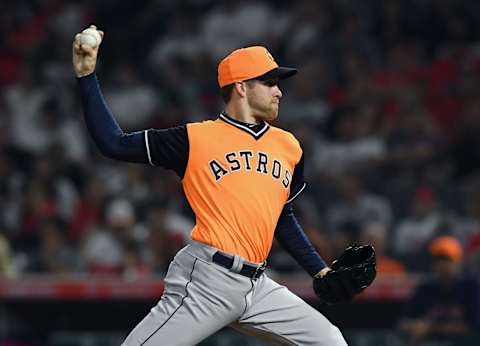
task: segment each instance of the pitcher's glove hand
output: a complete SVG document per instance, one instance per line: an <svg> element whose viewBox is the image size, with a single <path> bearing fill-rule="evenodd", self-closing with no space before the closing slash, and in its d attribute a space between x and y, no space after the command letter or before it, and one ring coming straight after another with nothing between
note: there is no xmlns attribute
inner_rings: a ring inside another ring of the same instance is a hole
<svg viewBox="0 0 480 346"><path fill-rule="evenodd" d="M313 288L322 303L327 304L332 304L351 301L354 296L362 291L372 283L376 275L376 258L374 248L370 245L362 245L358 246L349 246L338 259L332 262L331 270L321 277L315 277L313 281Z"/></svg>

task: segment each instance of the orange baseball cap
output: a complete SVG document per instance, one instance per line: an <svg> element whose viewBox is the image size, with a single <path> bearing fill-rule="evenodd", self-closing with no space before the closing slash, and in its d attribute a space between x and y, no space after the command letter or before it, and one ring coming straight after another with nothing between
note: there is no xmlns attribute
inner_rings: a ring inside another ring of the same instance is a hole
<svg viewBox="0 0 480 346"><path fill-rule="evenodd" d="M297 73L299 69L284 67L279 67L272 56L264 46L252 46L235 50L223 59L218 66L218 81L220 88L233 83L256 78L261 79L278 78L282 79L290 77Z"/></svg>
<svg viewBox="0 0 480 346"><path fill-rule="evenodd" d="M436 238L431 242L429 250L432 256L445 257L449 258L454 261L457 262L461 261L463 257L463 251L462 247L460 243L456 238L449 236L441 236Z"/></svg>

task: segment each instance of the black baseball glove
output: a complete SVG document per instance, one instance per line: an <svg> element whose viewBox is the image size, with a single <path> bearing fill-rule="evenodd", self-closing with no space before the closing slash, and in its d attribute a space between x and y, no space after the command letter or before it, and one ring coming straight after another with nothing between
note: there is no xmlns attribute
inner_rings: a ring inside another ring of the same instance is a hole
<svg viewBox="0 0 480 346"><path fill-rule="evenodd" d="M358 246L349 246L338 259L332 262L331 271L327 272L323 277L315 277L313 281L313 287L316 294L324 304L332 304L351 301L354 296L362 291L372 283L376 275L376 258L374 248L370 245L362 245Z"/></svg>

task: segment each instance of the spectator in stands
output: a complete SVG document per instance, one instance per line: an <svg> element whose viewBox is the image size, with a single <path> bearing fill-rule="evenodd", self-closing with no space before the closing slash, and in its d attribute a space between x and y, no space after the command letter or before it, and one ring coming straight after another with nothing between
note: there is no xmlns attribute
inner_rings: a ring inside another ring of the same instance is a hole
<svg viewBox="0 0 480 346"><path fill-rule="evenodd" d="M133 241L127 241L124 245L124 252L122 268L122 275L124 279L131 280L135 280L147 277L151 275L150 269L143 260L141 256L141 246L137 242Z"/></svg>
<svg viewBox="0 0 480 346"><path fill-rule="evenodd" d="M450 203L461 204L447 216L446 223L452 231L452 235L456 237L462 244L466 246L470 238L480 233L480 180L475 186L467 185L459 189L458 186L452 186L450 191L456 192L457 191L461 191L461 193L457 193L457 196L453 197Z"/></svg>
<svg viewBox="0 0 480 346"><path fill-rule="evenodd" d="M448 236L442 236L434 239L429 246L429 252L431 256L433 276L418 286L406 309L406 315L400 325L400 330L406 334L412 341L417 341L431 338L452 339L457 340L468 333L478 329L480 325L480 289L478 283L474 278L463 275L463 250L460 243L455 238Z"/></svg>
<svg viewBox="0 0 480 346"><path fill-rule="evenodd" d="M132 229L135 224L135 212L133 206L128 200L119 198L112 201L107 205L105 213L106 224L104 228L93 227L87 236L83 245L83 252L86 262L88 270L93 273L119 273L123 270L125 250L125 244L132 239Z"/></svg>
<svg viewBox="0 0 480 346"><path fill-rule="evenodd" d="M31 179L41 186L45 191L52 204L52 211L57 216L65 220L70 218L78 198L76 189L71 179L63 172L62 161L59 157L55 157L54 153L50 151L49 155L46 154L39 157L35 160Z"/></svg>
<svg viewBox="0 0 480 346"><path fill-rule="evenodd" d="M95 179L94 177L90 177L87 182L86 182L80 197L73 209L73 212L68 225L68 238L73 243L80 241L85 236L85 232L91 227L100 224L101 220L101 212L106 199L105 188L99 179Z"/></svg>
<svg viewBox="0 0 480 346"><path fill-rule="evenodd" d="M148 238L145 243L145 248L143 256L151 271L157 275L164 276L168 270L168 266L177 252L186 244L187 237L180 231L174 228L175 224L167 220L170 218L168 209L162 205L156 204L151 206L147 214L147 226L149 230L148 234Z"/></svg>
<svg viewBox="0 0 480 346"><path fill-rule="evenodd" d="M12 262L11 255L10 245L8 240L4 235L0 233L0 279L13 277L14 273L13 268L11 262Z"/></svg>
<svg viewBox="0 0 480 346"><path fill-rule="evenodd" d="M376 222L378 223L370 223L364 226L362 233L362 243L373 245L375 249L377 262L376 266L378 275L385 274L406 274L406 269L403 263L388 255L388 235L386 225Z"/></svg>
<svg viewBox="0 0 480 346"><path fill-rule="evenodd" d="M333 258L337 258L345 249L347 247L351 245L357 244L361 238L362 226L358 221L345 219L340 222L333 231L331 235L331 241L332 247L331 252Z"/></svg>
<svg viewBox="0 0 480 346"><path fill-rule="evenodd" d="M168 23L165 34L153 44L149 58L150 62L155 69L160 69L164 67L164 64L169 62L170 60L180 58L190 58L202 52L202 44L200 40L198 40L198 29L195 24L197 23L185 12L173 14L168 20Z"/></svg>
<svg viewBox="0 0 480 346"><path fill-rule="evenodd" d="M78 272L80 263L78 253L68 245L66 237L64 223L59 219L52 218L44 221L39 231L41 237L39 246L34 256L30 259L30 263L26 270L28 272L46 273L54 275L67 275L71 273Z"/></svg>
<svg viewBox="0 0 480 346"><path fill-rule="evenodd" d="M145 202L149 196L150 191L149 190L148 181L146 178L146 173L145 166L136 164L130 164L125 167L126 175L126 180L124 188L123 195L128 195L133 204L136 205L141 204Z"/></svg>
<svg viewBox="0 0 480 346"><path fill-rule="evenodd" d="M265 42L269 35L275 38L284 33L287 22L284 14L275 11L269 3L248 0L240 2L223 2L204 15L201 25L201 35L202 41L213 60L220 60L224 55L226 51L231 51L240 47L249 45L255 42ZM276 26L269 25L274 19ZM242 26L242 30L237 29Z"/></svg>
<svg viewBox="0 0 480 346"><path fill-rule="evenodd" d="M419 270L426 269L427 259L418 260L421 258L428 243L438 230L441 224L441 215L438 207L437 198L432 188L424 185L417 188L411 200L411 214L405 218L400 220L394 232L393 242L395 253L398 256L406 263L409 269L414 270Z"/></svg>
<svg viewBox="0 0 480 346"><path fill-rule="evenodd" d="M362 182L358 176L350 173L342 175L338 178L337 191L338 189L339 200L328 208L326 214L327 221L331 230L336 229L338 225L347 220L351 220L361 225L369 223L376 222L383 224L389 227L392 221L392 211L388 200L380 196L369 193L365 190Z"/></svg>
<svg viewBox="0 0 480 346"><path fill-rule="evenodd" d="M21 252L27 254L31 252L35 253L38 248L42 223L49 218L53 218L57 216L57 205L55 200L49 192L48 186L44 185L39 179L31 179L24 188L24 198L22 202L19 223L19 227L14 230L11 234L12 245L15 251Z"/></svg>
<svg viewBox="0 0 480 346"><path fill-rule="evenodd" d="M22 186L24 183L25 177L14 166L12 160L10 160L7 154L2 152L0 148L0 223L5 229L7 234L9 234L19 227L20 219L19 213L20 213L22 198ZM0 138L2 135L0 132Z"/></svg>
<svg viewBox="0 0 480 346"><path fill-rule="evenodd" d="M431 167L437 165L436 174L439 174L438 164L448 156L439 154L444 151L444 144L440 137L432 121L428 116L421 101L420 96L421 90L416 86L408 87L403 86L397 91L398 105L393 107L398 109L398 113L393 115L393 120L387 137L388 155L386 155L387 162L391 175L411 185L414 182L425 177L425 175L431 171Z"/></svg>
<svg viewBox="0 0 480 346"><path fill-rule="evenodd" d="M332 118L331 123L332 131L331 138L318 140L316 146L313 161L316 170L321 174L329 176L334 176L353 171L371 161L382 159L386 152L386 148L382 138L374 136L364 136L364 126L359 122L368 120L358 114L355 114L353 109L349 107L342 110Z"/></svg>
<svg viewBox="0 0 480 346"><path fill-rule="evenodd" d="M29 67L21 70L20 77L17 82L2 92L7 109L11 116L11 141L13 146L18 149L30 153L43 153L49 144L49 133L40 120L42 107L47 99L48 95L47 90L41 87L34 78L33 67Z"/></svg>
<svg viewBox="0 0 480 346"><path fill-rule="evenodd" d="M466 266L467 271L475 275L480 279L480 232L472 235L467 239L465 248Z"/></svg>
<svg viewBox="0 0 480 346"><path fill-rule="evenodd" d="M302 67L302 73L297 75L299 78L292 82L288 91L290 96L282 102L282 112L288 115L288 119L280 119L287 122L293 126L301 124L305 124L308 126L315 126L322 125L327 119L330 113L330 109L324 97L330 78L330 74L327 65L319 59L306 62Z"/></svg>
<svg viewBox="0 0 480 346"><path fill-rule="evenodd" d="M478 177L480 166L480 138L478 134L480 130L480 101L478 97L478 84L477 86L476 95L472 95L471 99L467 105L465 118L459 123L455 140L452 146L453 153L452 158L456 177L464 180Z"/></svg>
<svg viewBox="0 0 480 346"><path fill-rule="evenodd" d="M118 119L119 124L125 128L132 130L137 129L149 121L158 103L159 98L153 87L140 77L139 67L135 64L131 63L120 63L115 69L115 77L113 83L108 85L105 90L105 97L108 101L111 111Z"/></svg>
<svg viewBox="0 0 480 346"><path fill-rule="evenodd" d="M46 132L48 139L45 144L45 150L53 157L51 149L57 147L61 149L64 157L73 162L81 162L87 158L87 142L85 134L82 131L82 125L77 119L73 119L62 107L57 98L48 98L42 105L41 112L38 121L41 125L40 130Z"/></svg>

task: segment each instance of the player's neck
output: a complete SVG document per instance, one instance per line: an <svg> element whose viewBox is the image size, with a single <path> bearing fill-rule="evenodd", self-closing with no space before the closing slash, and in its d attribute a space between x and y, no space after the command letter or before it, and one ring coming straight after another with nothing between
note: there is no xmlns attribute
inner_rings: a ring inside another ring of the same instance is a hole
<svg viewBox="0 0 480 346"><path fill-rule="evenodd" d="M225 109L226 114L230 117L238 121L249 124L257 124L263 121L257 120L252 113L250 109L245 108L240 105L236 105L232 103L228 103Z"/></svg>

